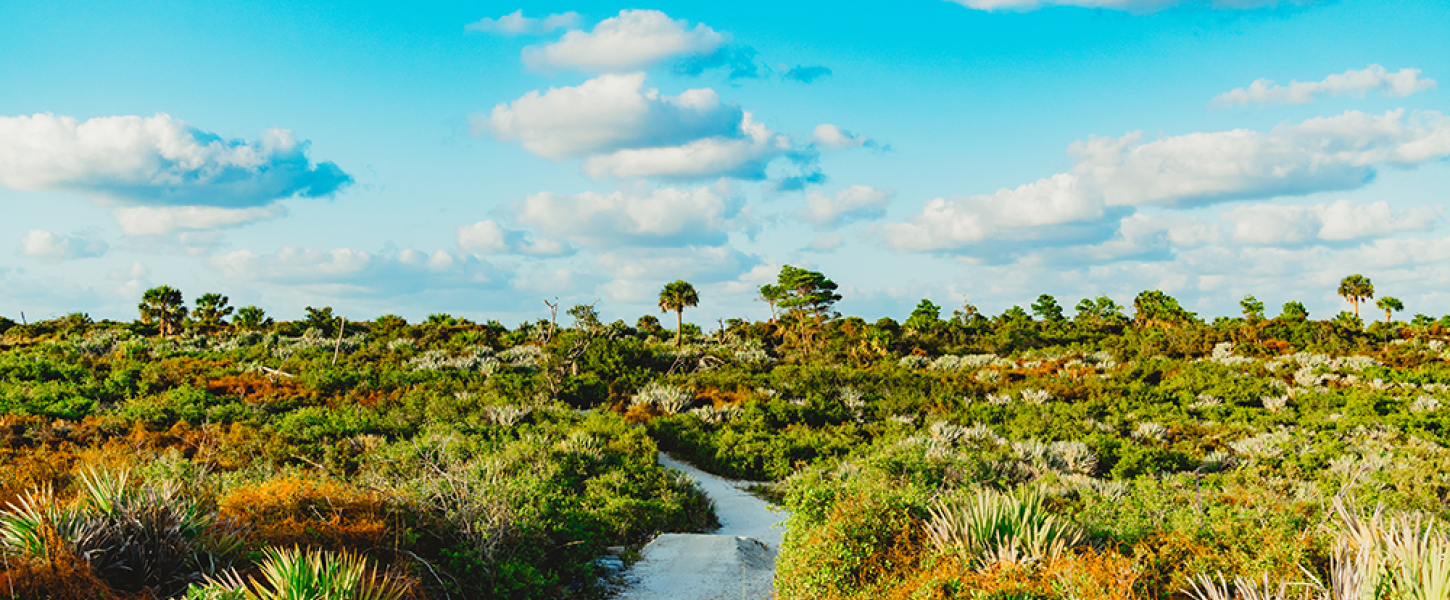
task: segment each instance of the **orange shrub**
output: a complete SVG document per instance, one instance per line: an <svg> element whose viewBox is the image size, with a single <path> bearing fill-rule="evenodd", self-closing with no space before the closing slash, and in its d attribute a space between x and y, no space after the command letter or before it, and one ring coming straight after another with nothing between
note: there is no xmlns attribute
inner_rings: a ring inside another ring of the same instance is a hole
<svg viewBox="0 0 1450 600"><path fill-rule="evenodd" d="M249 374L223 376L206 382L205 387L207 391L215 395L227 395L240 397L245 402L252 405L294 404L307 404L316 400L316 392L308 389L294 379L278 377L269 377L248 373Z"/></svg>
<svg viewBox="0 0 1450 600"><path fill-rule="evenodd" d="M390 532L388 503L376 493L335 481L306 479L295 476L268 480L261 484L235 489L219 500L218 506L220 517L235 520L251 529L253 538L259 545L316 547L334 550L347 549L366 550L382 546Z"/></svg>
<svg viewBox="0 0 1450 600"><path fill-rule="evenodd" d="M660 409L651 403L641 403L630 407L624 412L624 419L628 422L634 424L644 423L656 417L663 416L664 412Z"/></svg>

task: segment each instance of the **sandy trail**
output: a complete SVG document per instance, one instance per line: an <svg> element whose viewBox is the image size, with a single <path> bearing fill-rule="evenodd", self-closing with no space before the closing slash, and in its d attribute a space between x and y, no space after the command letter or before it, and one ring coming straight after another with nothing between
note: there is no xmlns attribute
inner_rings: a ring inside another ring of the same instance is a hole
<svg viewBox="0 0 1450 600"><path fill-rule="evenodd" d="M697 481L714 502L722 527L713 534L662 534L643 549L643 558L632 567L633 582L622 596L629 600L766 600L773 596L774 561L784 529L785 511L772 510L766 502L740 489L749 483L728 480L704 472L660 453L659 464L684 472Z"/></svg>

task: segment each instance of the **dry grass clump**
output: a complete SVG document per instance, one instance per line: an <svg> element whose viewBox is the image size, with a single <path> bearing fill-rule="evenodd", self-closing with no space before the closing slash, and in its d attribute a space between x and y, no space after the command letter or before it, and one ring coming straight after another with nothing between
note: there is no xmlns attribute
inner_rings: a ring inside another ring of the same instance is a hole
<svg viewBox="0 0 1450 600"><path fill-rule="evenodd" d="M289 476L235 489L218 500L218 510L222 517L234 520L250 529L254 540L272 546L313 546L330 550L375 548L383 545L389 533L389 503L377 493L338 482Z"/></svg>

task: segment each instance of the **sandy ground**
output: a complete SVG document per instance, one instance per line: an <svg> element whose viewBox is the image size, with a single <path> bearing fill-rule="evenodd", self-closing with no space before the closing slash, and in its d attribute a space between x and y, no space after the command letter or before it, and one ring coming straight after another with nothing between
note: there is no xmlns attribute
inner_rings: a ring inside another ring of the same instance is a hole
<svg viewBox="0 0 1450 600"><path fill-rule="evenodd" d="M714 502L722 527L712 534L662 534L643 549L643 558L632 567L631 584L621 597L631 600L766 600L773 596L774 561L784 529L785 512L773 510L766 502L739 489L749 483L727 480L704 472L660 453L659 464L682 471L698 481Z"/></svg>

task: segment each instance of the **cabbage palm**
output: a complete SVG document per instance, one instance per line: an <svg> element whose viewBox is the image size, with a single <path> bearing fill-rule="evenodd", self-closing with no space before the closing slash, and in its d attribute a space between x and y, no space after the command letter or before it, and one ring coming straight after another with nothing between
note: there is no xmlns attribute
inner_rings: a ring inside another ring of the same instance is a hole
<svg viewBox="0 0 1450 600"><path fill-rule="evenodd" d="M1392 313L1404 310L1404 305L1398 298L1385 296L1379 299L1376 304L1378 308L1385 311L1386 317L1386 322L1387 326L1391 323Z"/></svg>
<svg viewBox="0 0 1450 600"><path fill-rule="evenodd" d="M1360 274L1354 274L1345 277L1341 282L1337 293L1353 305L1355 317L1359 317L1359 307L1361 302L1374 297L1374 288L1370 279Z"/></svg>
<svg viewBox="0 0 1450 600"><path fill-rule="evenodd" d="M659 306L664 313L672 310L677 313L677 338L676 343L677 347L682 346L682 313L685 308L697 306L699 301L698 293L693 285L683 280L678 280L664 286L659 295Z"/></svg>
<svg viewBox="0 0 1450 600"><path fill-rule="evenodd" d="M227 325L225 319L234 312L234 308L230 306L228 297L217 293L207 293L196 299L193 315L197 323L203 331L209 332Z"/></svg>
<svg viewBox="0 0 1450 600"><path fill-rule="evenodd" d="M161 335L166 336L173 335L186 316L188 311L184 305L184 300L181 291L170 286L164 285L148 289L144 294L141 302L138 306L142 322L149 324L154 322L159 325Z"/></svg>

